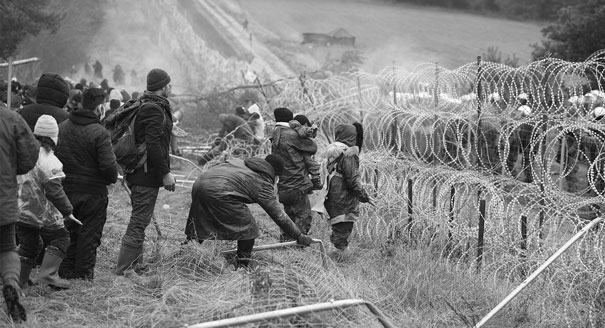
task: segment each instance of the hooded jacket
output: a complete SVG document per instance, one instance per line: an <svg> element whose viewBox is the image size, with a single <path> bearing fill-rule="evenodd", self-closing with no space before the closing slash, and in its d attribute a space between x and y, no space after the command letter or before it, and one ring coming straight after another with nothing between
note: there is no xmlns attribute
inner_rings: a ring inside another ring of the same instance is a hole
<svg viewBox="0 0 605 328"><path fill-rule="evenodd" d="M30 171L35 165L39 156L39 145L25 121L19 114L4 108L0 108L0 187L0 214L0 226L17 222L19 216L18 199L18 188L17 175L21 175Z"/></svg>
<svg viewBox="0 0 605 328"><path fill-rule="evenodd" d="M324 205L329 217L329 222L331 225L342 222L353 222L357 221L359 214L359 206L360 198L367 198L367 194L362 185L359 173L359 148L356 144L356 134L354 125L342 125L336 128L336 142L329 145L326 151L327 163L327 170L329 174L328 187L328 193Z"/></svg>
<svg viewBox="0 0 605 328"><path fill-rule="evenodd" d="M272 145L272 153L281 156L284 161L284 170L277 185L280 192L284 192L301 191L305 192L311 189L313 185L309 176L310 173L305 162L304 153L315 154L317 151L317 146L313 140L301 138L296 131L289 126L288 123L277 123L273 131L271 139Z"/></svg>
<svg viewBox="0 0 605 328"><path fill-rule="evenodd" d="M197 179L193 186L192 195L192 202L185 231L188 238L198 240L214 239L225 240L247 240L257 238L260 234L255 220L246 204L258 203L278 226L295 239L299 237L301 232L282 209L276 198L273 185L275 177L273 167L264 159L253 157L245 160L237 159L232 159L222 164L212 167Z"/></svg>
<svg viewBox="0 0 605 328"><path fill-rule="evenodd" d="M36 103L31 104L23 107L19 112L27 122L32 132L38 119L41 115L50 115L55 118L58 124L68 118L69 114L64 108L69 97L69 86L60 75L52 73L45 73L40 78L38 82L37 89Z"/></svg>
<svg viewBox="0 0 605 328"><path fill-rule="evenodd" d="M86 109L78 109L70 114L69 119L59 124L59 141L55 153L62 163L66 177L63 181L64 190L68 193L78 192L87 194L108 195L107 185L116 183L118 175L118 167L111 143L109 133L102 125L94 112Z"/></svg>

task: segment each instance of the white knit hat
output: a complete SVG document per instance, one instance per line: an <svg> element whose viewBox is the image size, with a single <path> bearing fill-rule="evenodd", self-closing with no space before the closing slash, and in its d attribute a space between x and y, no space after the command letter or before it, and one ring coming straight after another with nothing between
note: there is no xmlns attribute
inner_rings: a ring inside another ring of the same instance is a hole
<svg viewBox="0 0 605 328"><path fill-rule="evenodd" d="M34 134L38 136L43 136L51 138L57 145L58 139L58 135L59 131L57 122L56 122L55 118L49 115L41 115L38 119L34 128Z"/></svg>

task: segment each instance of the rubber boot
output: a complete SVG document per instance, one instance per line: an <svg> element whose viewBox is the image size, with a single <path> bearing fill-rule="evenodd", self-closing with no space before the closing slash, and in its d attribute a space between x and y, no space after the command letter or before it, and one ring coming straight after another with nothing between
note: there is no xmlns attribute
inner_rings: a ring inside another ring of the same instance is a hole
<svg viewBox="0 0 605 328"><path fill-rule="evenodd" d="M142 253L140 248L135 247L123 244L122 243L117 261L117 265L113 272L114 274L119 275L124 275L124 271L134 268L142 258Z"/></svg>
<svg viewBox="0 0 605 328"><path fill-rule="evenodd" d="M19 279L19 283L22 289L24 289L31 285L30 275L33 268L36 264L36 263L35 259L31 259L26 257L20 256L21 267Z"/></svg>
<svg viewBox="0 0 605 328"><path fill-rule="evenodd" d="M59 267L63 259L62 257L58 255L60 253L58 249L53 246L49 246L46 250L40 269L38 276L37 282L45 284L55 288L62 289L70 289L70 283L63 279L59 278L58 273Z"/></svg>

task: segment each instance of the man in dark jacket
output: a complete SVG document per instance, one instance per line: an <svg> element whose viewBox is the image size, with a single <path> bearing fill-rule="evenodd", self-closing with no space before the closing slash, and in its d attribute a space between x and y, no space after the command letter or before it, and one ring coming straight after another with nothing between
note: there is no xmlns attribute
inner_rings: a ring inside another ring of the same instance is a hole
<svg viewBox="0 0 605 328"><path fill-rule="evenodd" d="M71 113L68 119L59 125L59 137L61 141L56 148L55 154L63 164L63 169L66 175L62 185L74 209L73 213L84 225L71 224L71 220L65 223L70 233L70 244L67 250L66 258L62 262L59 273L63 277L69 279L93 279L96 260L97 249L100 244L103 230L107 218L108 196L107 185L116 183L118 175L118 167L111 143L109 133L100 123L96 108L104 102L104 94L101 88L90 88L83 92L82 108L76 110Z"/></svg>
<svg viewBox="0 0 605 328"><path fill-rule="evenodd" d="M307 194L314 189L321 189L321 180L319 176L315 176L311 179L309 172L305 163L304 153L314 154L317 150L317 145L310 139L304 139L299 136L295 130L290 127L289 123L293 118L293 114L288 108L276 108L274 113L276 124L271 137L272 147L272 153L280 156L284 161L284 171L278 183L279 200L284 206L284 210L301 231L305 235L310 229L312 221L312 215L311 208ZM282 239L288 239L285 235Z"/></svg>
<svg viewBox="0 0 605 328"><path fill-rule="evenodd" d="M196 240L200 243L204 240L210 239L227 240L238 240L237 256L239 265L247 266L255 240L260 234L255 220L246 204L258 203L278 226L301 245L309 246L312 239L303 234L281 208L274 194L274 183L276 176L282 174L284 165L282 159L274 155L268 155L264 160L256 157L251 157L244 160L238 159L232 159L209 169L194 182L192 193L192 202L185 230L188 240Z"/></svg>
<svg viewBox="0 0 605 328"><path fill-rule="evenodd" d="M67 83L60 75L52 73L44 73L39 79L36 90L37 94L36 99L36 103L31 104L23 107L19 112L28 124L32 132L39 117L43 115L51 115L59 124L68 118L69 114L64 108L69 97L69 87Z"/></svg>
<svg viewBox="0 0 605 328"><path fill-rule="evenodd" d="M203 165L222 153L225 150L229 147L228 141L233 140L240 141L249 146L254 147L258 142L254 136L253 132L246 120L235 114L219 114L219 121L223 124L216 140L213 148L198 159L198 164Z"/></svg>
<svg viewBox="0 0 605 328"><path fill-rule="evenodd" d="M39 154L39 145L22 117L16 113L4 108L0 108L0 167L2 167L0 174L0 214L0 276L3 286L2 292L6 302L9 316L16 322L25 321L26 317L25 308L19 303L20 287L19 283L20 267L20 260L18 256L15 235L15 225L19 217L18 196L18 184L16 176L29 172L36 164Z"/></svg>
<svg viewBox="0 0 605 328"><path fill-rule="evenodd" d="M147 76L147 89L141 98L143 104L137 115L134 128L136 144L146 143L147 161L125 177L131 193L132 214L126 232L122 239L122 243L114 274L123 275L125 270L129 268L138 269L137 264L142 263L143 248L146 227L150 224L160 187L174 192L176 180L170 171L170 146L173 123L169 101L167 97L171 92L170 77L163 69L151 69Z"/></svg>

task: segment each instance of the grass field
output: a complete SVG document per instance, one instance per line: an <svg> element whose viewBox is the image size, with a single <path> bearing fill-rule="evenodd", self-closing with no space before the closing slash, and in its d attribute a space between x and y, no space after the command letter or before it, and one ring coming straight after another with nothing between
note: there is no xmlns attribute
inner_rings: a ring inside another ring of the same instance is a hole
<svg viewBox="0 0 605 328"><path fill-rule="evenodd" d="M421 63L436 62L447 68L453 69L475 60L477 56L486 52L488 47L495 46L501 50L504 56L515 54L520 58L520 65L530 62L531 44L537 43L541 40L540 25L486 17L462 12L405 5L394 5L379 1L310 0L306 1L270 0L243 0L239 2L247 15L257 22L259 26L251 25L253 35L256 28L271 32L283 42L301 43L303 32L327 33L338 28L344 28L356 37L356 46L363 51L366 61L361 69L374 73L392 64L411 69ZM316 58L328 56L329 49L316 50Z"/></svg>

